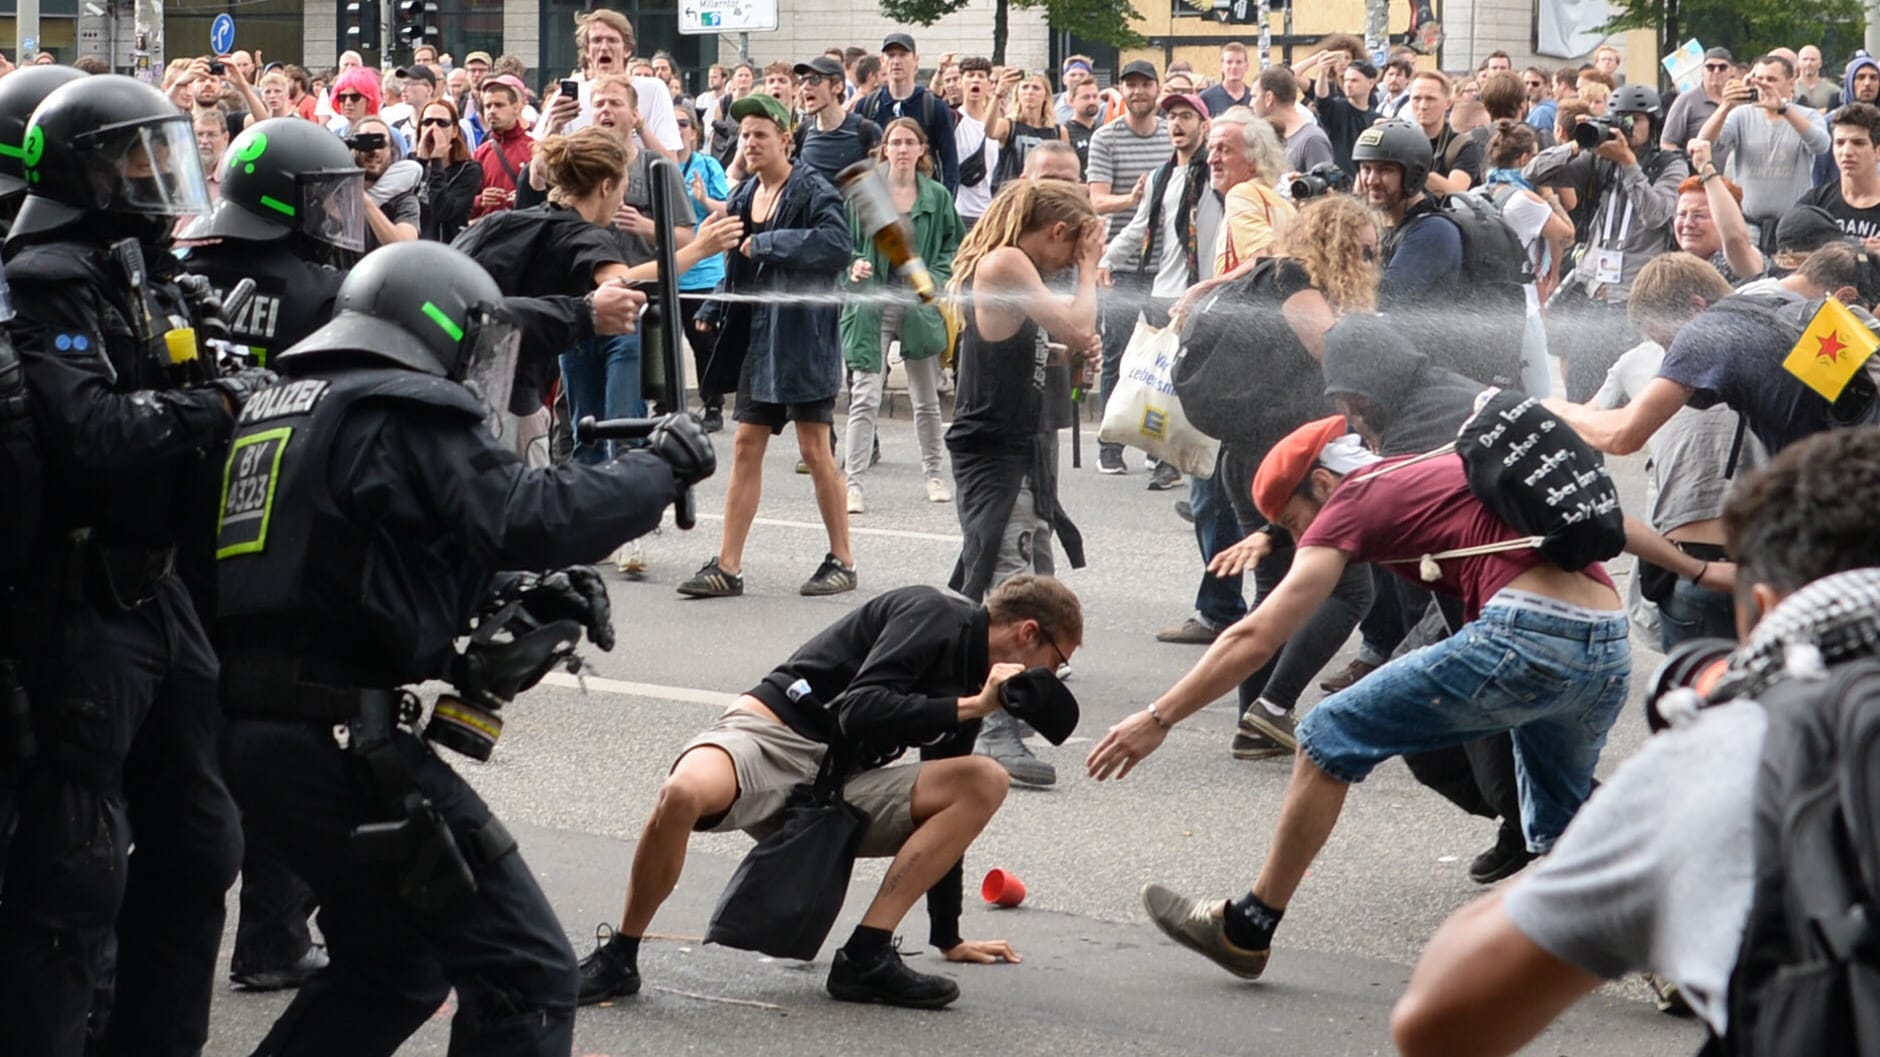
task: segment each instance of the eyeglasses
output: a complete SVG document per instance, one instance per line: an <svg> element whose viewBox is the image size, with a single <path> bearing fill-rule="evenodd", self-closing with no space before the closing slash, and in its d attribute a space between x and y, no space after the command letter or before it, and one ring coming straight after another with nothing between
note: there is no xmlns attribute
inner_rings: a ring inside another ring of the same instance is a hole
<svg viewBox="0 0 1880 1057"><path fill-rule="evenodd" d="M427 118L422 120L421 125L426 128L449 128L453 123L447 118Z"/></svg>
<svg viewBox="0 0 1880 1057"><path fill-rule="evenodd" d="M366 97L363 94L351 92L341 92L334 95L334 100L342 104L364 101Z"/></svg>
<svg viewBox="0 0 1880 1057"><path fill-rule="evenodd" d="M1713 72L1721 72L1728 71L1732 69L1731 65L1724 63L1706 63L1703 69Z"/></svg>
<svg viewBox="0 0 1880 1057"><path fill-rule="evenodd" d="M683 129L692 127L693 123L688 120L676 120L676 126Z"/></svg>
<svg viewBox="0 0 1880 1057"><path fill-rule="evenodd" d="M1544 86L1545 82L1538 80L1529 80L1525 82L1526 86L1531 88Z"/></svg>
<svg viewBox="0 0 1880 1057"><path fill-rule="evenodd" d="M1058 645L1052 635L1040 623L1039 628L1039 634L1052 649L1057 656L1059 668L1069 664L1068 658L1064 651Z"/></svg>

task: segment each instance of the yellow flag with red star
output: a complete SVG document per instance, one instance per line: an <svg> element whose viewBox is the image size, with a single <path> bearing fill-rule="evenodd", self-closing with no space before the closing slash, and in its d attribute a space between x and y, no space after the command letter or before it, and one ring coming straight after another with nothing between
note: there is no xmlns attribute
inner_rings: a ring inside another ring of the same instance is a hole
<svg viewBox="0 0 1880 1057"><path fill-rule="evenodd" d="M1880 345L1880 339L1843 305L1833 298L1827 298L1783 363L1784 368L1830 402L1838 400L1845 388Z"/></svg>

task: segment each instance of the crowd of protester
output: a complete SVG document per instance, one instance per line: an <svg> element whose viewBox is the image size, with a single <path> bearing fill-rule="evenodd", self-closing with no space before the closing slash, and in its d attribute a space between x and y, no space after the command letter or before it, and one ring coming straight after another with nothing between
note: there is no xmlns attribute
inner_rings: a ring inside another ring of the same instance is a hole
<svg viewBox="0 0 1880 1057"><path fill-rule="evenodd" d="M1763 609L1874 556L1810 564L1763 525L1788 498L1773 481L1816 473L1798 455L1841 428L1848 466L1873 467L1874 383L1861 371L1835 400L1782 366L1822 304L1838 301L1867 323L1880 294L1880 61L1857 51L1833 81L1816 45L1739 60L1723 46L1707 49L1699 82L1682 93L1624 81L1612 46L1581 66L1518 69L1499 51L1471 72L1443 73L1406 48L1379 57L1344 33L1264 69L1240 42L1221 46L1217 78L1136 58L1105 84L1089 56L1068 56L1055 75L948 52L926 67L910 33L781 63L712 65L696 83L613 10L576 17L579 68L534 90L514 57L419 48L409 64L381 74L348 51L333 71L312 71L242 52L171 62L160 87L190 118L207 173L248 125L284 117L325 125L365 173L366 248L423 239L451 243L480 262L507 296L575 295L654 278L657 235L671 232L703 426L733 431L719 549L677 588L693 598L738 597L770 439L790 426L828 538L828 555L799 587L808 596L858 588L850 519L868 518L881 458L917 461L927 501L956 504L965 544L950 587L976 601L1013 576L1083 563L1081 538L1057 499L1058 437L1087 372L1107 404L1138 323L1178 329L1187 348L1234 349L1252 386L1207 478L1149 459L1149 490L1182 488L1198 551L1195 610L1156 638L1210 649L1157 703L1111 728L1088 760L1094 777L1122 777L1158 748L1171 726L1231 690L1238 699L1232 755L1295 761L1270 855L1250 892L1199 901L1150 884L1144 907L1168 935L1241 977L1263 973L1278 923L1352 786L1393 755L1460 809L1500 820L1498 839L1469 865L1477 883L1501 882L1552 852L1532 883L1463 913L1428 956L1441 966L1515 933L1573 971L1555 992L1568 999L1621 970L1658 970L1721 1032L1718 954L1570 928L1562 904L1611 894L1588 859L1640 826L1615 803L1652 805L1668 834L1684 824L1654 771L1693 766L1704 739L1647 754L1600 800L1601 835L1574 828L1631 668L1627 618L1667 650L1695 638L1738 636L1748 575ZM1638 571L1621 591L1599 564L1572 571L1515 548L1453 462L1399 462L1452 440L1493 386L1524 391L1600 452L1649 454L1649 507L1626 527ZM517 376L507 410L524 457L600 462L616 450L570 424L649 412L641 335L592 337ZM946 304L916 303L903 273L837 191L838 173L871 161ZM1506 995L1424 967L1397 1021L1407 1049ZM978 745L1016 781L1049 786L1057 777L1001 711L987 716ZM912 403L916 450L883 452L876 427L897 370ZM1101 443L1096 470L1109 477L1131 472L1123 444ZM1710 734L1741 756L1761 729ZM658 898L644 899L622 927L643 932ZM646 568L632 543L614 556L622 573ZM1324 670L1356 631L1359 651L1341 670ZM1331 696L1302 710L1314 682Z"/></svg>

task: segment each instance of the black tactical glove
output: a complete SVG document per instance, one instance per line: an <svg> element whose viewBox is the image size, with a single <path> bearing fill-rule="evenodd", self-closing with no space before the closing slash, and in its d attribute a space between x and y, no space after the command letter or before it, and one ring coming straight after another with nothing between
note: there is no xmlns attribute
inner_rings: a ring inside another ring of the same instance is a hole
<svg viewBox="0 0 1880 1057"><path fill-rule="evenodd" d="M543 575L536 584L522 595L522 605L532 618L543 624L562 619L575 620L584 626L589 641L604 652L611 651L615 643L610 604L605 582L598 571L588 566L573 566Z"/></svg>
<svg viewBox="0 0 1880 1057"><path fill-rule="evenodd" d="M183 295L190 309L199 337L209 340L233 341L232 328L225 314L222 299L208 279L199 275L184 273L175 277L174 282Z"/></svg>
<svg viewBox="0 0 1880 1057"><path fill-rule="evenodd" d="M649 436L648 449L668 464L676 478L684 485L695 484L711 476L716 468L715 450L697 419L687 413L666 415Z"/></svg>
<svg viewBox="0 0 1880 1057"><path fill-rule="evenodd" d="M213 380L210 385L223 391L238 410L257 393L276 384L279 376L271 370L259 367L247 367L228 375L221 376Z"/></svg>

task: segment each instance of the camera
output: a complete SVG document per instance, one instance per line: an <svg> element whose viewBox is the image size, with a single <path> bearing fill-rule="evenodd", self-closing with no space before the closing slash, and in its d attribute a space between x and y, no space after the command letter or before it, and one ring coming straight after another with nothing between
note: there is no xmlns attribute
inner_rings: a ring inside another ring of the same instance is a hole
<svg viewBox="0 0 1880 1057"><path fill-rule="evenodd" d="M1584 117L1574 128L1572 134L1574 142L1583 150L1592 150L1608 139L1622 136L1629 139L1635 121L1630 115L1622 114L1603 117Z"/></svg>
<svg viewBox="0 0 1880 1057"><path fill-rule="evenodd" d="M1747 86L1748 96L1748 102L1753 104L1759 102L1760 98L1759 89L1754 85Z"/></svg>
<svg viewBox="0 0 1880 1057"><path fill-rule="evenodd" d="M210 60L207 65L208 70L212 75L221 76L226 75L226 64L218 60Z"/></svg>
<svg viewBox="0 0 1880 1057"><path fill-rule="evenodd" d="M1291 181L1290 192L1292 200L1297 202L1334 192L1347 192L1351 186L1351 176L1334 163L1323 162Z"/></svg>
<svg viewBox="0 0 1880 1057"><path fill-rule="evenodd" d="M373 152L384 148L388 141L385 133L371 132L355 134L345 141L350 149L360 152Z"/></svg>
<svg viewBox="0 0 1880 1057"><path fill-rule="evenodd" d="M1646 699L1646 716L1649 728L1654 733L1664 730L1703 707L1725 673L1738 644L1733 640L1717 638L1698 638L1683 642L1672 648L1652 676Z"/></svg>

